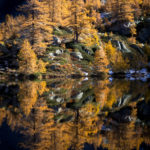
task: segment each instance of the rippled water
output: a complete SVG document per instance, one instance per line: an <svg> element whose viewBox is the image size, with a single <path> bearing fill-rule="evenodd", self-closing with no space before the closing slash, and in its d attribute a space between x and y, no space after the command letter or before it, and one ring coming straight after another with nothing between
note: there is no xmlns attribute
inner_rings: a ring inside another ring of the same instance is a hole
<svg viewBox="0 0 150 150"><path fill-rule="evenodd" d="M2 82L0 84L0 150L108 150L150 150L150 95L149 82L121 80L114 80L78 79L53 79L46 81Z"/></svg>

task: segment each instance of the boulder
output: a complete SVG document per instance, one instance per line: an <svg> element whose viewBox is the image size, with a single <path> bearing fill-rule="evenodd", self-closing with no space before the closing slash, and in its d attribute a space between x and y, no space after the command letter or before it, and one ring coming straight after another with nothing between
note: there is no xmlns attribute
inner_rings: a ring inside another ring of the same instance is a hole
<svg viewBox="0 0 150 150"><path fill-rule="evenodd" d="M60 38L54 36L53 39L53 45L60 45L62 42Z"/></svg>
<svg viewBox="0 0 150 150"><path fill-rule="evenodd" d="M130 50L126 47L126 46L124 42L120 42L121 47L121 51L126 53L130 53L132 51Z"/></svg>
<svg viewBox="0 0 150 150"><path fill-rule="evenodd" d="M81 93L78 93L74 95L73 94L71 98L79 100L82 98L84 93L83 92L79 92Z"/></svg>
<svg viewBox="0 0 150 150"><path fill-rule="evenodd" d="M54 53L49 53L48 55L50 59L51 57L52 61L55 57Z"/></svg>
<svg viewBox="0 0 150 150"><path fill-rule="evenodd" d="M59 103L64 101L64 99L59 97L55 99L57 100L56 101Z"/></svg>
<svg viewBox="0 0 150 150"><path fill-rule="evenodd" d="M59 49L55 51L56 56L57 55L61 55L63 52L63 50L61 48L59 51Z"/></svg>
<svg viewBox="0 0 150 150"><path fill-rule="evenodd" d="M76 99L80 100L83 96L84 93L82 92L76 95Z"/></svg>
<svg viewBox="0 0 150 150"><path fill-rule="evenodd" d="M137 104L138 112L138 117L142 120L146 121L150 121L150 103L146 103L145 101L141 101Z"/></svg>
<svg viewBox="0 0 150 150"><path fill-rule="evenodd" d="M83 59L82 53L78 52L72 52L71 55L76 58L79 59Z"/></svg>
<svg viewBox="0 0 150 150"><path fill-rule="evenodd" d="M54 71L60 71L60 67L57 65L51 65L49 68Z"/></svg>

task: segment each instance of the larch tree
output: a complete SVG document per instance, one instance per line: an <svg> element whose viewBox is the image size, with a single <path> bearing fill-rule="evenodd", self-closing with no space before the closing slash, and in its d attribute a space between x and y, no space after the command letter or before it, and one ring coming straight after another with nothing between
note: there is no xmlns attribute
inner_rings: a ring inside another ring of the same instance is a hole
<svg viewBox="0 0 150 150"><path fill-rule="evenodd" d="M85 22L84 22L83 18L86 14L84 8L84 4L83 0L74 0L71 2L71 6L70 8L71 14L69 24L70 28L71 26L74 32L74 41L78 42L79 40L79 36L81 33L83 26L85 26Z"/></svg>
<svg viewBox="0 0 150 150"><path fill-rule="evenodd" d="M2 43L6 43L4 44L8 43L8 41L12 43L17 39L19 39L21 34L20 33L20 29L22 25L22 24L25 20L25 17L20 15L21 16L18 16L14 18L12 16L8 15L7 15L5 19L5 22L1 23L0 26L0 42Z"/></svg>
<svg viewBox="0 0 150 150"><path fill-rule="evenodd" d="M49 15L50 19L54 24L56 26L64 26L66 23L66 19L67 21L70 14L69 8L71 3L71 1L69 0L46 0L49 8Z"/></svg>
<svg viewBox="0 0 150 150"><path fill-rule="evenodd" d="M124 0L108 0L106 4L106 10L107 10L112 13L112 19L118 20L117 21L122 23L123 21L123 23L126 22L133 22L134 20L134 16L133 12L134 12L133 8L131 6L132 2L131 4L131 0L126 1Z"/></svg>
<svg viewBox="0 0 150 150"><path fill-rule="evenodd" d="M45 51L47 43L51 40L52 27L52 23L49 16L49 8L46 2L47 1L32 0L28 0L26 5L25 3L21 8L27 15L27 18L23 25L23 31L22 31L26 38L28 38L31 44L33 49L36 53L36 54L40 55Z"/></svg>
<svg viewBox="0 0 150 150"><path fill-rule="evenodd" d="M69 9L71 5L71 1L69 0L61 0L61 8L60 13L61 11L61 16L60 25L62 26L66 26L68 24L70 15L71 15L71 13Z"/></svg>
<svg viewBox="0 0 150 150"><path fill-rule="evenodd" d="M108 70L108 66L109 62L108 61L107 56L103 48L101 48L101 49L96 51L95 53L94 62L95 68L95 72L99 73L102 72L106 72L107 74Z"/></svg>
<svg viewBox="0 0 150 150"><path fill-rule="evenodd" d="M135 19L139 19L139 18L141 15L142 9L141 11L142 0L132 0L131 3L132 8L134 9L134 13Z"/></svg>
<svg viewBox="0 0 150 150"><path fill-rule="evenodd" d="M62 0L58 1L60 0L46 0L48 5L49 11L48 10L49 14L50 20L55 23L59 22L57 21L60 20L60 3L61 5L60 1Z"/></svg>
<svg viewBox="0 0 150 150"><path fill-rule="evenodd" d="M94 23L98 28L100 26L102 22L101 17L99 11L99 10L101 7L101 1L99 0L86 0L85 4L86 8L88 11L88 16L96 18L95 19Z"/></svg>
<svg viewBox="0 0 150 150"><path fill-rule="evenodd" d="M18 55L19 61L19 71L22 73L27 74L31 74L37 72L37 65L36 67L37 63L37 58L35 52L33 51L31 46L28 40L24 40L23 44L22 45Z"/></svg>
<svg viewBox="0 0 150 150"><path fill-rule="evenodd" d="M99 44L98 41L97 31L96 31L94 26L93 23L95 21L95 17L88 16L88 10L87 10L83 1L84 0L74 0L71 2L71 6L70 9L71 13L68 26L72 28L73 29L74 37L74 41L77 42L81 41L89 46L94 45L89 43ZM88 40L90 41L87 41Z"/></svg>
<svg viewBox="0 0 150 150"><path fill-rule="evenodd" d="M143 0L142 6L142 10L143 14L145 17L149 17L150 15L150 1L148 0Z"/></svg>

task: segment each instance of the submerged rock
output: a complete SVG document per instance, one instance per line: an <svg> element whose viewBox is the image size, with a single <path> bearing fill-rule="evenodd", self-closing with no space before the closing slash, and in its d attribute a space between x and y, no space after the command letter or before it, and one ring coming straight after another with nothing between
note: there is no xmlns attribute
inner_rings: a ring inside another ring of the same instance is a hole
<svg viewBox="0 0 150 150"><path fill-rule="evenodd" d="M142 120L146 121L150 121L150 103L146 103L145 101L141 101L137 104L138 112L138 117Z"/></svg>

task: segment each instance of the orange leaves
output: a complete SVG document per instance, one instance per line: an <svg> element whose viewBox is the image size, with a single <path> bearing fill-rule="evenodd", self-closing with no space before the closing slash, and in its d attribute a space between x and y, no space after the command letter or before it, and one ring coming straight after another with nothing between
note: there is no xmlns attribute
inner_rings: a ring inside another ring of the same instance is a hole
<svg viewBox="0 0 150 150"><path fill-rule="evenodd" d="M46 71L46 66L48 64L44 62L40 59L38 62L38 71L42 73L45 73Z"/></svg>
<svg viewBox="0 0 150 150"><path fill-rule="evenodd" d="M130 65L129 67L129 60L127 58L125 59L120 51L119 51L114 47L113 46L111 43L111 41L109 41L109 42L105 44L105 48L104 48L106 53L111 66L114 72L115 71L124 71L128 69L129 69Z"/></svg>
<svg viewBox="0 0 150 150"><path fill-rule="evenodd" d="M37 72L37 67L36 65L37 59L36 55L32 49L30 43L29 44L28 40L24 40L24 41L21 47L20 51L18 55L19 61L19 71L22 73L27 74L31 74Z"/></svg>
<svg viewBox="0 0 150 150"><path fill-rule="evenodd" d="M107 69L108 64L108 60L105 52L103 48L101 48L101 49L96 51L95 54L94 63L95 67L95 71L98 72L108 72L108 67Z"/></svg>
<svg viewBox="0 0 150 150"><path fill-rule="evenodd" d="M20 83L20 87L18 95L18 98L20 102L20 105L25 115L28 116L30 114L31 110L35 104L37 100L38 96L38 94L41 95L45 92L47 91L47 87L46 87L47 85L45 81L39 82L25 81L27 82Z"/></svg>
<svg viewBox="0 0 150 150"><path fill-rule="evenodd" d="M28 40L24 40L24 41L18 55L19 61L19 70L21 73L28 74L33 74L37 72L44 73L46 72L46 67L47 63L45 63L40 59L37 63L37 57L35 53L32 49L30 44Z"/></svg>

